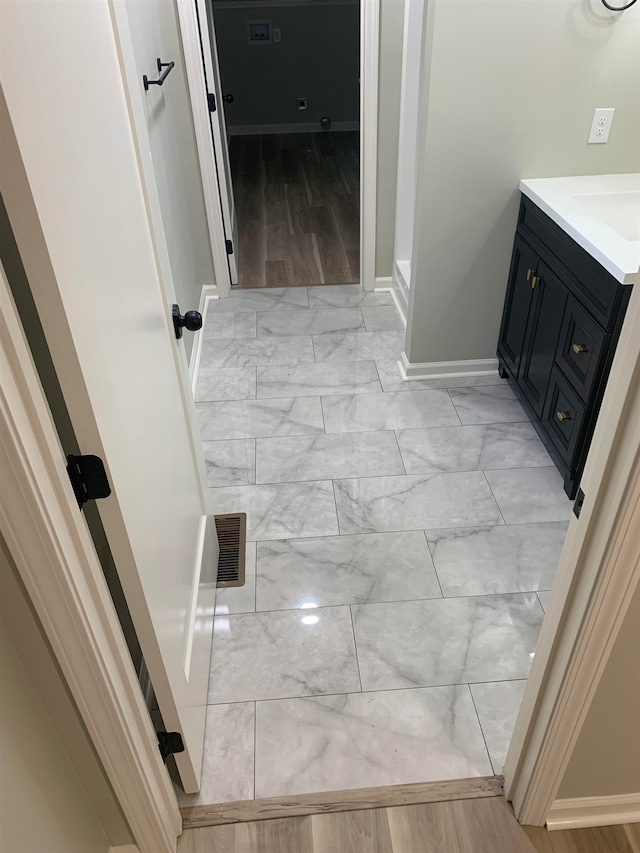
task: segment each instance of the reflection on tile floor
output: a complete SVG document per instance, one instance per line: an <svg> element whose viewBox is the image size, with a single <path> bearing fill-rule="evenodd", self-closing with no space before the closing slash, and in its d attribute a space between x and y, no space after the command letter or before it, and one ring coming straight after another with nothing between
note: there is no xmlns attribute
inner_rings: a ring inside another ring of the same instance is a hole
<svg viewBox="0 0 640 853"><path fill-rule="evenodd" d="M548 601L571 510L559 476L511 389L497 374L456 380L403 381L397 367L405 336L389 293L364 294L357 285L238 291L209 305L196 396L210 488L210 512L248 512L247 581L245 587L218 591L201 793L180 799L183 805L492 774L501 770Z"/></svg>

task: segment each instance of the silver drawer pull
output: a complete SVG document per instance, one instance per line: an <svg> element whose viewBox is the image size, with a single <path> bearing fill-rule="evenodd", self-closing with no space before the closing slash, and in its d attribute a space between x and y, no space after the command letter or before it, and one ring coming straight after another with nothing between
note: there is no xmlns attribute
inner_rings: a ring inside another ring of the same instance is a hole
<svg viewBox="0 0 640 853"><path fill-rule="evenodd" d="M571 416L569 412L563 411L557 411L556 414L557 419L561 421L567 420L571 420Z"/></svg>
<svg viewBox="0 0 640 853"><path fill-rule="evenodd" d="M574 353L579 354L587 352L587 348L584 345L575 343L572 345L572 349Z"/></svg>

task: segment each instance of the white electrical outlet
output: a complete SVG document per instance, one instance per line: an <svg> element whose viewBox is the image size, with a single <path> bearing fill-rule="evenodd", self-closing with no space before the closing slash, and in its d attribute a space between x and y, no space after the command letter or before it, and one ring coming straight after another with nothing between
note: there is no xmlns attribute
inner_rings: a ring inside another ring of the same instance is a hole
<svg viewBox="0 0 640 853"><path fill-rule="evenodd" d="M273 42L276 43L280 43L281 41L281 32L280 28L273 28L272 32L273 36Z"/></svg>
<svg viewBox="0 0 640 853"><path fill-rule="evenodd" d="M588 140L588 144L603 144L608 142L611 126L616 108L595 108L594 114Z"/></svg>

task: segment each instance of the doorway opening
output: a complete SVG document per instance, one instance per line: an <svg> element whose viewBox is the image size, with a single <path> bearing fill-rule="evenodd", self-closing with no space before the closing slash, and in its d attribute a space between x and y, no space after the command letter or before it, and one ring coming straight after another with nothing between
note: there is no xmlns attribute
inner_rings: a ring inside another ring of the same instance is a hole
<svg viewBox="0 0 640 853"><path fill-rule="evenodd" d="M229 227L234 236L230 264L232 284L240 288L251 288L360 283L360 10L358 0L334 4L314 2L294 6L267 4L256 9L254 4L213 0L206 10L212 59L209 75L219 78L221 145L228 145L229 186L221 189L221 197L231 213Z"/></svg>

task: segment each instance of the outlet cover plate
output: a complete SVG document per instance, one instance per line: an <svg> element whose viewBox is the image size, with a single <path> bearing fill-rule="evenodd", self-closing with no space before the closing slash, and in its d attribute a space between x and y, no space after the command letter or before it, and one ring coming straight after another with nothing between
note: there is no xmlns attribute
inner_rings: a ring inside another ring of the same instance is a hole
<svg viewBox="0 0 640 853"><path fill-rule="evenodd" d="M587 144L604 144L608 142L611 127L615 111L615 108L595 108L594 113Z"/></svg>

